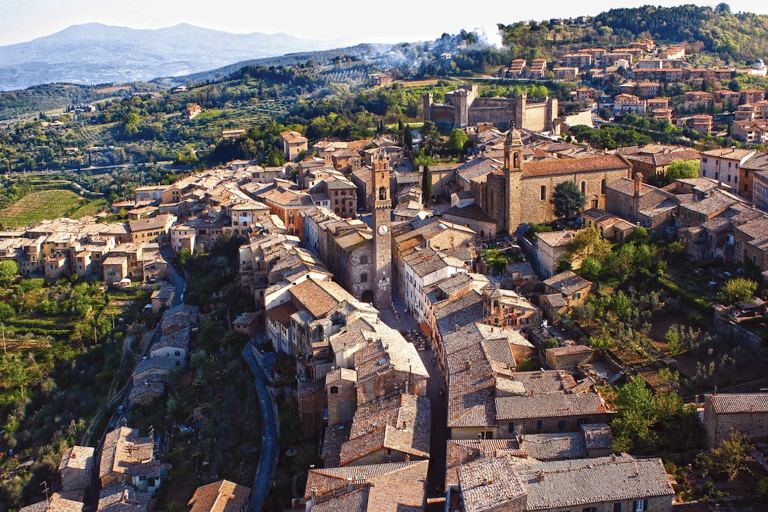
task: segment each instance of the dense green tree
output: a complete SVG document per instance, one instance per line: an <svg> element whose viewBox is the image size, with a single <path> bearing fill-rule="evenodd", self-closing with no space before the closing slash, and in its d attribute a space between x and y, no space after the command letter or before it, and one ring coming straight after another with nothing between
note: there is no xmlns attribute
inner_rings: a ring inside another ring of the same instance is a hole
<svg viewBox="0 0 768 512"><path fill-rule="evenodd" d="M584 208L586 204L586 200L575 182L568 180L555 186L551 201L553 205L555 215L559 218L570 218L579 214Z"/></svg>
<svg viewBox="0 0 768 512"><path fill-rule="evenodd" d="M728 280L724 285L721 294L724 301L729 304L733 304L737 302L747 301L752 298L757 288L757 283L749 279L738 277Z"/></svg>
<svg viewBox="0 0 768 512"><path fill-rule="evenodd" d="M448 149L454 153L459 154L463 153L465 147L469 140L467 134L463 130L456 128L451 131L449 137L448 145Z"/></svg>
<svg viewBox="0 0 768 512"><path fill-rule="evenodd" d="M708 451L700 453L696 459L697 464L716 480L725 481L729 481L733 479L739 471L747 469L751 458L752 447L747 436L734 430L729 437L725 439L716 447Z"/></svg>
<svg viewBox="0 0 768 512"><path fill-rule="evenodd" d="M18 272L18 264L13 260L3 260L0 264L0 286L8 287L16 276Z"/></svg>
<svg viewBox="0 0 768 512"><path fill-rule="evenodd" d="M603 237L596 228L592 227L580 231L566 246L565 251L565 258L573 264L588 258L600 263L604 261L611 252L611 243Z"/></svg>
<svg viewBox="0 0 768 512"><path fill-rule="evenodd" d="M424 165L422 173L422 200L424 204L429 204L433 192L432 175L428 165Z"/></svg>
<svg viewBox="0 0 768 512"><path fill-rule="evenodd" d="M624 319L628 316L632 308L632 302L630 298L625 295L623 291L620 290L619 292L615 294L611 300L611 310L615 313L617 317Z"/></svg>
<svg viewBox="0 0 768 512"><path fill-rule="evenodd" d="M670 181L674 181L680 179L684 179L699 178L699 168L700 164L699 160L689 160L685 161L679 160L671 163L668 168L667 174Z"/></svg>
<svg viewBox="0 0 768 512"><path fill-rule="evenodd" d="M599 280L601 274L603 269L601 262L591 257L587 257L582 261L581 265L577 271L577 273L586 279L591 281L595 281Z"/></svg>

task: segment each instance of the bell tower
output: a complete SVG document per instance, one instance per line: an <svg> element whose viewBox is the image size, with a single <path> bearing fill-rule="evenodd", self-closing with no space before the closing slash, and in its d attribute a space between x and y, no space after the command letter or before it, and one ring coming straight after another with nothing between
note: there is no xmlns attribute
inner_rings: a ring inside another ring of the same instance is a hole
<svg viewBox="0 0 768 512"><path fill-rule="evenodd" d="M391 221L390 175L389 164L382 158L373 160L372 190L374 197L374 206L372 218L373 224L374 259L374 274L375 278L374 299L374 306L379 309L388 308L392 300L392 244Z"/></svg>
<svg viewBox="0 0 768 512"><path fill-rule="evenodd" d="M503 170L505 177L507 189L507 195L505 229L511 234L515 233L521 221L521 212L524 207L521 195L522 193L522 184L521 182L523 174L522 169L522 136L513 123L507 135L504 146L504 163Z"/></svg>

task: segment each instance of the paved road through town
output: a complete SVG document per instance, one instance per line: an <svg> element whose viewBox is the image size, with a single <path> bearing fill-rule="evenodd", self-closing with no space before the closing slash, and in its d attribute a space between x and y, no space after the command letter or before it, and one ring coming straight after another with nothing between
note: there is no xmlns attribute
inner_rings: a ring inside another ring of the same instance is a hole
<svg viewBox="0 0 768 512"><path fill-rule="evenodd" d="M258 396L262 418L262 448L257 471L252 490L249 512L258 512L262 510L264 499L267 497L277 464L278 456L278 441L277 418L274 403L268 389L268 383L265 375L253 356L249 342L243 350L243 356L250 368L254 376L255 385Z"/></svg>

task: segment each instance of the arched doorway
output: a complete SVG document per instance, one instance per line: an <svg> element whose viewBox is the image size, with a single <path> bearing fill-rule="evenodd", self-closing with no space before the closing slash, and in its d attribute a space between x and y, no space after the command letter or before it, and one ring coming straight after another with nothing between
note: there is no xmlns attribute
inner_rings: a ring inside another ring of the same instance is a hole
<svg viewBox="0 0 768 512"><path fill-rule="evenodd" d="M367 303L372 304L374 300L374 295L372 290L365 290L362 295L362 301Z"/></svg>

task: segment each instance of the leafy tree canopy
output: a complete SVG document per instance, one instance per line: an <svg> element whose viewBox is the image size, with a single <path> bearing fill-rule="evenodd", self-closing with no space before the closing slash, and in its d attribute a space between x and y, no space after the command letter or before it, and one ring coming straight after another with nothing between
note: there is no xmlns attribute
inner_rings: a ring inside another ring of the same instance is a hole
<svg viewBox="0 0 768 512"><path fill-rule="evenodd" d="M729 438L724 439L718 446L706 452L700 453L696 460L697 464L714 478L721 481L732 480L740 470L746 469L751 458L750 454L752 449L748 439L744 434L734 431Z"/></svg>
<svg viewBox="0 0 768 512"><path fill-rule="evenodd" d="M739 277L728 280L724 285L721 293L723 300L730 304L751 300L757 288L757 283L751 280L744 278Z"/></svg>
<svg viewBox="0 0 768 512"><path fill-rule="evenodd" d="M18 273L18 267L17 263L13 260L3 260L0 264L0 284L6 287L10 285L12 281Z"/></svg>
<svg viewBox="0 0 768 512"><path fill-rule="evenodd" d="M579 232L569 244L567 244L565 252L565 258L573 264L576 261L582 261L589 258L599 263L603 262L611 252L611 243L607 240L603 238L599 231L595 228L588 228Z"/></svg>
<svg viewBox="0 0 768 512"><path fill-rule="evenodd" d="M700 164L699 160L692 160L684 161L681 160L670 163L667 171L670 181L674 181L680 179L684 179L699 178L699 168Z"/></svg>
<svg viewBox="0 0 768 512"><path fill-rule="evenodd" d="M569 180L556 185L554 189L551 201L553 205L555 215L559 218L569 218L578 215L584 208L586 204L586 199L579 189L575 182Z"/></svg>

